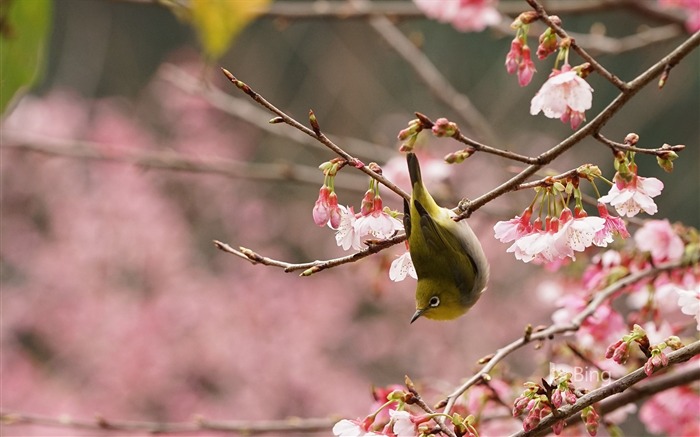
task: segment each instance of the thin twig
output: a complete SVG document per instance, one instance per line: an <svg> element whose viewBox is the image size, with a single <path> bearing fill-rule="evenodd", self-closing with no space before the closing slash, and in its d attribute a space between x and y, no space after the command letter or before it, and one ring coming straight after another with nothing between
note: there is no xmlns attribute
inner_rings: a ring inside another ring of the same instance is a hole
<svg viewBox="0 0 700 437"><path fill-rule="evenodd" d="M410 199L410 195L380 174L372 170L358 159L347 152L333 142L319 129L311 129L302 124L295 119L276 107L255 91L247 84L239 80L230 72L224 68L220 69L228 79L232 83L256 102L267 109L274 114L280 117L281 121L289 125L320 142L335 153L349 162L353 166L384 185L406 200Z"/></svg>
<svg viewBox="0 0 700 437"><path fill-rule="evenodd" d="M259 264L283 268L285 272L290 272L304 270L299 276L309 276L323 270L341 265L358 261L391 246L398 244L406 240L405 234L401 234L385 240L369 240L365 242L366 248L358 252L342 257L326 260L319 260L303 263L291 263L277 260L260 255L252 250L241 246L238 250L225 243L215 240L213 242L218 249L245 259L255 264Z"/></svg>
<svg viewBox="0 0 700 437"><path fill-rule="evenodd" d="M675 152L679 152L685 149L686 145L668 145L660 147L661 148L651 149L641 148L622 143L616 142L609 139L599 133L595 133L592 137L611 148L613 151L618 150L628 151L645 154L661 156L671 151Z"/></svg>
<svg viewBox="0 0 700 437"><path fill-rule="evenodd" d="M523 163L528 164L535 164L538 162L537 158L530 157L506 150L495 148L479 142L467 137L460 132L462 131L458 129L456 133L451 137L456 140L471 147L475 150ZM428 117L421 113L416 113L422 124L424 129L431 129L435 123Z"/></svg>
<svg viewBox="0 0 700 437"><path fill-rule="evenodd" d="M206 83L173 64L166 64L159 69L159 77L188 93L203 98L212 106L228 114L253 125L267 133L287 139L302 145L318 149L326 148L314 139L297 130L283 129L276 125L270 123L267 117L268 111L254 104L248 99L235 97L221 90ZM375 160L387 160L396 154L390 148L352 137L329 135L332 139L348 144L348 149L359 156L371 157Z"/></svg>
<svg viewBox="0 0 700 437"><path fill-rule="evenodd" d="M654 79L668 66L674 66L696 48L700 43L700 30L682 43L671 52L629 83L626 92L621 93L591 121L560 143L537 157L537 163L529 166L507 181L472 201L463 203L462 212L458 215L457 220L467 218L474 211L487 203L504 194L515 189L528 178L585 138L599 132L612 117L640 90Z"/></svg>
<svg viewBox="0 0 700 437"><path fill-rule="evenodd" d="M571 40L571 48L579 54L584 60L590 64L592 68L623 92L627 91L627 84L606 69L584 49L578 45L574 39L558 24L552 20L541 4L536 0L526 0L538 14L540 19L548 26L554 30L561 38Z"/></svg>

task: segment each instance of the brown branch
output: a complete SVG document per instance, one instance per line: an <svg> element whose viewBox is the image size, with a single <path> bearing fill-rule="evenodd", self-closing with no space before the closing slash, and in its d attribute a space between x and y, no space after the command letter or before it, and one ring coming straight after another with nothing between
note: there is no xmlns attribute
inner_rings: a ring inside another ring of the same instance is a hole
<svg viewBox="0 0 700 437"><path fill-rule="evenodd" d="M596 309L615 293L645 278L657 275L662 272L683 266L680 262L668 263L630 274L599 291L584 309L573 317L569 324L563 325L552 325L536 332L526 331L525 335L498 350L479 371L451 393L445 400L446 404L444 413L449 414L457 399L469 388L479 382L490 378L489 374L501 360L532 341L551 339L557 334L577 331L585 320L594 313Z"/></svg>
<svg viewBox="0 0 700 437"><path fill-rule="evenodd" d="M538 162L537 158L530 157L506 150L493 147L487 145L471 139L462 134L459 128L452 138L473 148L475 151L479 151L526 164L535 164ZM417 112L416 115L423 125L423 129L431 129L435 123L430 118L423 114Z"/></svg>
<svg viewBox="0 0 700 437"><path fill-rule="evenodd" d="M266 108L271 112L279 117L281 121L291 126L316 140L321 143L364 173L381 183L404 199L410 199L410 195L380 174L372 170L358 159L348 153L332 141L319 129L311 129L302 124L272 104L246 84L238 79L230 72L224 68L220 68L227 79L257 103Z"/></svg>
<svg viewBox="0 0 700 437"><path fill-rule="evenodd" d="M406 240L405 234L401 234L385 240L365 240L366 248L358 252L342 257L326 260L319 260L303 263L291 263L270 258L260 255L252 250L240 246L238 250L225 243L215 240L213 242L216 247L223 251L237 256L247 260L254 264L259 264L283 268L285 272L290 272L304 270L299 276L309 276L323 270L341 265L358 261L384 249L400 243Z"/></svg>
<svg viewBox="0 0 700 437"><path fill-rule="evenodd" d="M626 91L621 93L605 108L587 124L557 145L537 157L537 164L530 165L515 176L490 191L475 199L461 204L461 212L457 218L459 220L466 218L474 211L487 203L508 192L514 190L528 178L585 138L598 133L617 112L640 90L658 76L668 66L673 67L697 47L700 43L700 31L698 31L674 49L671 53L664 57L628 84Z"/></svg>
<svg viewBox="0 0 700 437"><path fill-rule="evenodd" d="M571 48L582 58L591 65L592 68L623 92L627 91L627 84L606 69L584 49L578 45L574 39L558 24L552 20L541 4L536 0L526 0L538 14L540 19L549 27L553 29L562 39L567 39L571 40Z"/></svg>
<svg viewBox="0 0 700 437"><path fill-rule="evenodd" d="M595 133L592 137L611 148L613 151L620 150L652 155L661 156L668 153L670 151L679 152L685 149L686 145L666 145L659 148L653 149L641 148L622 143L612 141L599 133Z"/></svg>
<svg viewBox="0 0 700 437"><path fill-rule="evenodd" d="M253 435L291 433L328 433L337 419L326 418L310 419L293 418L277 421L219 421L197 418L190 422L159 423L155 422L114 420L98 416L93 419L79 419L63 416L57 418L16 412L2 411L0 415L0 422L4 427L22 425L28 425L40 427L82 429L105 432L110 431L117 433L179 434L190 434L205 431L227 433L234 433L242 435Z"/></svg>
<svg viewBox="0 0 700 437"><path fill-rule="evenodd" d="M575 404L563 406L557 410L557 417L551 414L547 416L534 428L530 432L521 431L510 436L512 437L534 437L550 434L552 425L558 421L571 416L586 407L610 397L616 394L621 393L628 389L637 383L647 378L647 376L643 367L632 372L610 384L599 388L590 392L579 398ZM668 366L670 366L687 361L700 353L700 341L696 341L678 350L672 352L668 354ZM628 396L629 403L637 399L637 393ZM696 380L700 375L691 372L688 376L691 376L690 380ZM662 385L656 389L666 389Z"/></svg>
<svg viewBox="0 0 700 437"><path fill-rule="evenodd" d="M297 130L281 129L276 124L271 124L267 118L269 112L247 99L232 96L194 76L182 69L172 64L166 64L159 69L159 77L181 89L189 94L198 96L204 99L212 106L230 115L249 123L267 133L287 139L302 145L318 149L326 147L314 139ZM373 144L361 139L350 137L329 135L330 137L347 144L352 151L358 155L366 157L372 157L376 160L387 160L394 156L394 152L386 147L377 144Z"/></svg>

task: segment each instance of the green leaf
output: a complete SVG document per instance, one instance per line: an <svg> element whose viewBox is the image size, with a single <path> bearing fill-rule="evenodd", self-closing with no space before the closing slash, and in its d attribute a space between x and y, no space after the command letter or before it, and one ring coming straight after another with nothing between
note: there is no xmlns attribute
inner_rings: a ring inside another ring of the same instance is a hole
<svg viewBox="0 0 700 437"><path fill-rule="evenodd" d="M52 12L50 0L1 0L0 5L0 69L1 73L0 86L0 113L4 114L12 100L33 85L40 75L43 68L46 52Z"/></svg>
<svg viewBox="0 0 700 437"><path fill-rule="evenodd" d="M223 55L232 43L234 38L245 28L271 0L191 0L189 18L198 35L200 41L206 54L209 59L216 59Z"/></svg>

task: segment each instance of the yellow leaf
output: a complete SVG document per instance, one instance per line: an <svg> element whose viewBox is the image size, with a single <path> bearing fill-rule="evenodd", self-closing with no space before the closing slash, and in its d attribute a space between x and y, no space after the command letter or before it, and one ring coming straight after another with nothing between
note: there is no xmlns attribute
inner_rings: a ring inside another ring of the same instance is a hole
<svg viewBox="0 0 700 437"><path fill-rule="evenodd" d="M229 47L234 39L257 15L271 0L191 0L191 17L192 23L197 32L200 41L207 55L211 59L219 58Z"/></svg>

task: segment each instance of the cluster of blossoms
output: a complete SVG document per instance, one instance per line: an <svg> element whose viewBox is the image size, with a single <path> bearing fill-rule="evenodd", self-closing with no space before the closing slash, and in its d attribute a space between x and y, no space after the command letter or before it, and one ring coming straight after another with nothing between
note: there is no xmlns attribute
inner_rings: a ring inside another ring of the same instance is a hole
<svg viewBox="0 0 700 437"><path fill-rule="evenodd" d="M589 74L590 65L586 63L575 67L569 65L568 58L571 41L567 40L558 41L556 33L553 28L548 28L539 36L539 44L536 52L538 59L543 60L552 54L558 51L554 67L548 79L531 101L530 114L535 115L542 111L546 117L560 120L565 123L570 123L572 129L577 129L585 119L585 111L591 108L593 88L583 79ZM506 56L505 66L508 73L517 75L519 86L524 87L530 83L536 70L527 41L530 24L538 18L535 12L524 12L510 26L516 30L516 35ZM556 25L560 25L560 19L552 15L551 19ZM556 67L560 62L563 62L561 69Z"/></svg>
<svg viewBox="0 0 700 437"><path fill-rule="evenodd" d="M333 435L337 437L376 437L380 436L393 437L427 437L434 434L434 430L437 425L435 420L437 416L445 416L454 427L455 434L466 437L479 437L473 425L475 419L472 415L465 418L456 413L451 416L447 416L439 413L433 414L417 414L407 409L415 400L414 393L411 389L407 392L398 387L392 390L375 390L375 403L370 414L364 418L355 420L343 419L337 422L332 429Z"/></svg>
<svg viewBox="0 0 700 437"><path fill-rule="evenodd" d="M572 372L563 372L556 370L553 376L553 380L550 384L543 380L542 385L532 382L525 382L525 391L515 399L512 413L514 418L525 415L522 425L524 431L528 432L537 427L541 420L563 406L576 404L578 398L576 388L572 382ZM599 417L593 408L589 406L582 410L581 417L586 427L588 433L592 436L596 435L599 422ZM560 435L565 425L565 420L559 420L551 427L555 435Z"/></svg>
<svg viewBox="0 0 700 437"><path fill-rule="evenodd" d="M624 238L630 237L622 218L610 214L605 204L611 205L620 216L632 217L642 212L652 215L658 211L653 199L661 193L664 184L657 178L638 176L633 153L619 154L615 161L616 172L608 194L599 197L597 206L598 216L588 216L583 207L578 182L581 178L591 181L603 178L599 169L595 166L587 165L578 168L575 177L553 183L549 186L539 190L533 202L521 215L506 221L498 221L494 227L495 238L504 243L513 243L506 251L514 253L516 258L525 262L551 263L569 258L575 259L575 252L581 252L592 245L604 247L613 242L613 237L617 234ZM564 204L568 204L568 199L572 194L577 201L573 212L567 207L562 207L556 216L551 214L552 209L558 210L557 204L545 203L544 199L565 195ZM543 192L543 204L539 211L548 210L545 219L539 216L532 220L534 205L539 196ZM635 144L637 138L636 134L630 134L626 139L626 144Z"/></svg>
<svg viewBox="0 0 700 437"><path fill-rule="evenodd" d="M598 208L600 216L589 216L583 208L581 200L582 196L578 184L579 176L588 179L600 176L600 171L595 166L582 166L577 171L576 177L563 183L558 181L543 189L539 189L532 204L521 215L506 221L498 221L494 227L495 238L504 243L513 242L506 252L514 253L516 258L525 262L551 263L568 258L575 259L575 252L581 252L592 245L605 247L612 242L615 233L625 237L629 236L624 223L621 219L610 215L604 205L599 203ZM542 206L539 211L548 210L545 219L539 216L532 220L534 204L539 197L542 192ZM566 206L559 208L556 200L561 197L565 206L568 202L568 198L573 195L576 200L576 205L573 212ZM549 211L560 209L558 214L552 215Z"/></svg>
<svg viewBox="0 0 700 437"><path fill-rule="evenodd" d="M630 352L630 346L633 342L637 343L640 349L648 358L644 366L644 370L647 376L651 376L655 370L668 365L668 358L664 351L666 349L677 350L684 346L679 337L675 336L670 336L663 341L652 346L646 331L639 325L635 324L632 331L624 336L608 347L605 357L614 361L619 364L625 364L629 358Z"/></svg>
<svg viewBox="0 0 700 437"><path fill-rule="evenodd" d="M338 204L337 196L333 189L333 180L344 161L335 159L322 164L319 168L324 171L325 179L318 198L313 209L313 218L315 223L320 226L328 226L336 231L336 243L345 250L353 249L358 250L362 249L362 238L369 237L380 239L388 239L403 229L403 223L395 217L400 214L385 207L379 194L379 184L375 179L370 179L369 188L362 199L360 213L355 213L352 206L343 206ZM381 172L380 167L371 162L370 167L377 172Z"/></svg>

